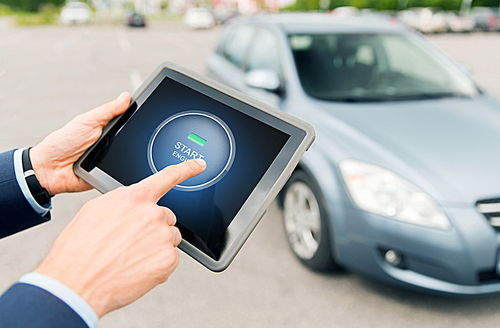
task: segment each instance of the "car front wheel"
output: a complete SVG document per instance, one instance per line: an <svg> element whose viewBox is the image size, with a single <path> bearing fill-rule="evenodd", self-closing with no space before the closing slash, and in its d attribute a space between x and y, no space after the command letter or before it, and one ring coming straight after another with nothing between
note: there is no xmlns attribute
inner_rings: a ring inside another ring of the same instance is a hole
<svg viewBox="0 0 500 328"><path fill-rule="evenodd" d="M284 187L282 200L284 225L288 242L293 252L302 263L313 270L332 270L337 268L333 260L331 249L326 212L324 204L318 188L309 176L302 171L296 171L292 176Z"/></svg>

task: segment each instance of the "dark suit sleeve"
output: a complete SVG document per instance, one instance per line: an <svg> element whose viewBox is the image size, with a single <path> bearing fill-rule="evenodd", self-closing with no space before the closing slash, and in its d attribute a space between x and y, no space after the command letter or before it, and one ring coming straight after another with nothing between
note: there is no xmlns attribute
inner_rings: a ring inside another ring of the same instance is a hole
<svg viewBox="0 0 500 328"><path fill-rule="evenodd" d="M42 328L53 327L64 328L68 327L75 328L89 328L77 313L72 310L68 305L55 296L41 288L31 285L17 282L0 297L0 328ZM44 218L33 209L24 196L17 182L14 170L13 151L0 154L0 238L7 236L50 220L50 213Z"/></svg>
<svg viewBox="0 0 500 328"><path fill-rule="evenodd" d="M0 238L2 238L50 220L50 213L43 217L33 209L24 196L18 184L15 176L13 156L14 150L0 154Z"/></svg>
<svg viewBox="0 0 500 328"><path fill-rule="evenodd" d="M62 301L48 292L42 289L32 285L21 283L16 283L0 297L0 327L5 328L46 328L50 327L59 328L89 328L78 314Z"/></svg>

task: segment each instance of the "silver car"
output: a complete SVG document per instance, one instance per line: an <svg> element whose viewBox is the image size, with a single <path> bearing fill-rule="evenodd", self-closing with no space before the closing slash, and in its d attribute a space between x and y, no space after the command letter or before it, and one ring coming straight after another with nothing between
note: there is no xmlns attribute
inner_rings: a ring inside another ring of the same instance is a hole
<svg viewBox="0 0 500 328"><path fill-rule="evenodd" d="M335 19L323 14L287 14L239 18L224 27L217 49L208 59L208 70L212 78L313 124L317 132L317 141L305 155L283 190L280 199L283 208L284 224L291 250L304 265L317 271L342 267L394 286L455 295L474 295L500 292L500 101L477 88L467 71L429 43L424 36L396 22L356 19Z"/></svg>
<svg viewBox="0 0 500 328"><path fill-rule="evenodd" d="M86 24L91 22L92 16L92 12L88 4L83 2L75 1L69 1L63 8L60 15L60 20L63 24L67 25L74 24Z"/></svg>

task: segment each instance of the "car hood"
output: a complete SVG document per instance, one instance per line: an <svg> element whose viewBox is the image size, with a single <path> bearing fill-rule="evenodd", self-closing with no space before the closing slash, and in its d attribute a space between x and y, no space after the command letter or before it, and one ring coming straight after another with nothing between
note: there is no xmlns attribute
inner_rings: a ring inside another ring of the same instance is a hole
<svg viewBox="0 0 500 328"><path fill-rule="evenodd" d="M446 98L434 100L402 101L370 103L347 103L316 101L318 110L308 117L318 132L318 140L339 142L346 151L343 157L367 161L384 167L411 181L442 203L475 203L477 200L500 197L500 101L488 95L481 95L473 99L461 98Z"/></svg>

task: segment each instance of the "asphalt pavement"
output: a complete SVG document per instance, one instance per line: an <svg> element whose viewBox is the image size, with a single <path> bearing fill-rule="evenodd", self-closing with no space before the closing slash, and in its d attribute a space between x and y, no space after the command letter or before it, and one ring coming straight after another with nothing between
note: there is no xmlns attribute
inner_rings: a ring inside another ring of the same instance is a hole
<svg viewBox="0 0 500 328"><path fill-rule="evenodd" d="M228 270L218 275L210 272L182 253L179 268L168 281L135 303L104 317L99 324L101 328L156 327L360 327L494 327L500 322L500 295L476 299L448 299L400 291L371 282L353 273L320 274L309 271L296 260L287 246L281 221L281 213L274 202L259 225ZM220 30L191 31L183 28L179 22L155 22L147 29L129 29L123 26L43 27L14 27L0 19L0 151L34 145L50 132L62 126L73 117L116 97L124 90L134 91L160 62L170 61L205 74L205 58L213 49ZM52 221L0 241L0 294L23 274L35 268L48 252L53 241L86 201L99 195L95 190L81 194L59 195L53 201ZM431 37L432 41L458 61L469 65L475 78L482 87L500 97L500 34L477 33L465 35L439 35Z"/></svg>

